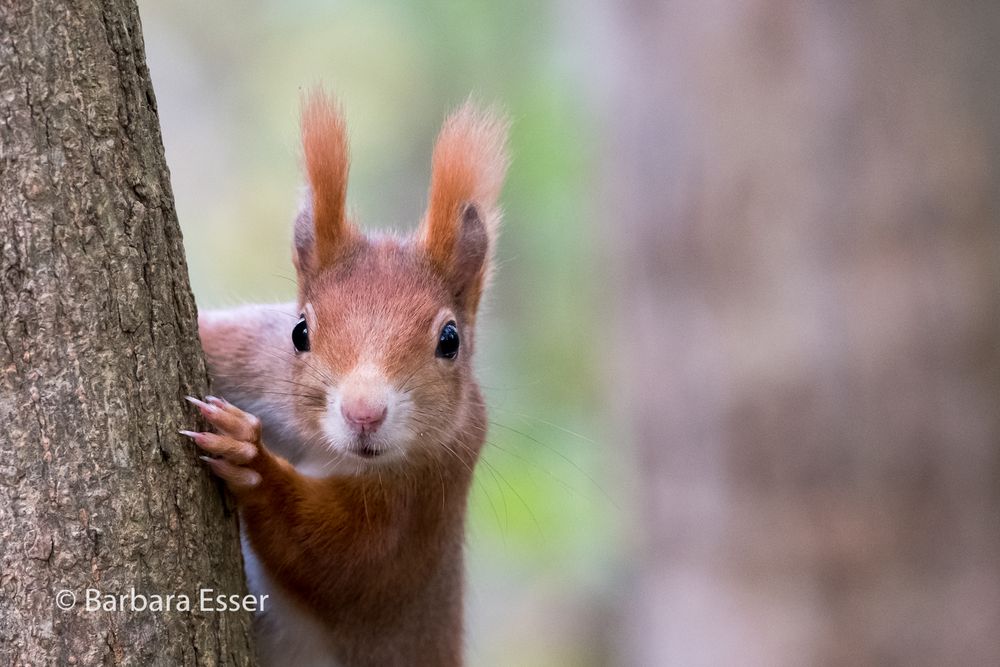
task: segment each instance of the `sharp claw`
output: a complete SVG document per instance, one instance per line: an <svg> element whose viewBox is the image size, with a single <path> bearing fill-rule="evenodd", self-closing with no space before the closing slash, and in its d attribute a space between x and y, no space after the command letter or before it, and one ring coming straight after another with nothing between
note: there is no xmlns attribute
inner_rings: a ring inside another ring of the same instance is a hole
<svg viewBox="0 0 1000 667"><path fill-rule="evenodd" d="M201 433L191 431L187 430L179 430L178 433L185 436L190 438L196 441L201 437Z"/></svg>
<svg viewBox="0 0 1000 667"><path fill-rule="evenodd" d="M192 396L186 396L185 399L197 407L207 417L216 413L217 409L216 407L198 399Z"/></svg>
<svg viewBox="0 0 1000 667"><path fill-rule="evenodd" d="M255 471L248 468L244 468L234 465L223 459L213 458L202 456L201 458L206 462L215 474L227 482L231 490L252 488L261 482L261 475Z"/></svg>

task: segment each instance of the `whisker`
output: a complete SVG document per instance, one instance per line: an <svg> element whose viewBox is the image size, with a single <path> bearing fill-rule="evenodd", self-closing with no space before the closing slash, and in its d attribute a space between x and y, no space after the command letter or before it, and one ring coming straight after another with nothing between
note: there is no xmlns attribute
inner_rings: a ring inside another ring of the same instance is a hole
<svg viewBox="0 0 1000 667"><path fill-rule="evenodd" d="M366 519L370 531L372 526L368 506L366 494L366 484L361 484L362 496Z"/></svg>
<svg viewBox="0 0 1000 667"><path fill-rule="evenodd" d="M497 475L515 495L527 511L540 535L544 538L545 534L532 509L521 495L498 469L483 457L480 457L500 489L505 509L505 514L508 518L507 526L509 526L509 512L503 488L496 480ZM489 492L485 485L480 482L469 464L439 437L434 437L433 441L441 446L460 461L473 476L474 483L479 483L493 512L499 528L504 536L504 541L506 545L506 538L495 505ZM423 427L436 433L444 435L444 431L439 427L416 418L414 422ZM471 454L476 453L469 448L464 446L459 440L454 443ZM486 441L490 445L494 444Z"/></svg>
<svg viewBox="0 0 1000 667"><path fill-rule="evenodd" d="M494 467L487 461L485 457L481 457L481 460L490 474L497 488L500 492L504 510L504 516L505 520L503 529L501 531L502 540L505 550L507 545L506 539L510 524L510 519L509 510L504 491L497 478L497 473Z"/></svg>
<svg viewBox="0 0 1000 667"><path fill-rule="evenodd" d="M308 392L281 391L267 387L254 385L247 382L235 382L232 388L238 391L249 391L264 395L277 395L294 397L298 397L313 402L325 404L326 400L326 395L314 387L307 385L296 383L292 383L298 386L302 386L309 390Z"/></svg>
<svg viewBox="0 0 1000 667"><path fill-rule="evenodd" d="M495 471L501 479L515 495L528 512L539 534L543 541L547 541L547 537L541 527L534 512L533 511L530 506L516 489L498 470ZM490 467L494 467L483 456L482 458L483 463Z"/></svg>
<svg viewBox="0 0 1000 667"><path fill-rule="evenodd" d="M283 274L277 273L272 273L271 276L280 278L290 282L297 287L298 285L297 280Z"/></svg>
<svg viewBox="0 0 1000 667"><path fill-rule="evenodd" d="M477 483L476 476L472 467L454 450L440 438L435 438L435 442L441 446L465 467L469 472L473 480L473 484ZM498 528L503 529L496 507L488 490L481 482L480 486L494 515Z"/></svg>
<svg viewBox="0 0 1000 667"><path fill-rule="evenodd" d="M501 427L528 439L552 452L570 465L580 473L585 476L590 483L594 485L614 507L620 511L622 509L614 500L602 486L577 464L564 454L554 447L543 442L519 430L496 421L490 419L489 424Z"/></svg>
<svg viewBox="0 0 1000 667"><path fill-rule="evenodd" d="M336 384L336 382L324 372L310 363L306 359L302 359L303 364L311 373L315 379L324 384ZM284 357L274 352L261 348L260 351L270 355L275 358L283 361L289 357L295 357L295 353L284 351Z"/></svg>
<svg viewBox="0 0 1000 667"><path fill-rule="evenodd" d="M426 385L428 383L424 383L414 388L412 387L408 387L408 383L415 377L417 373L427 367L430 362L428 361L418 366L400 385L400 393L411 393L415 388L419 388Z"/></svg>
<svg viewBox="0 0 1000 667"><path fill-rule="evenodd" d="M536 461L501 446L495 441L484 437L484 443L539 471L556 482L561 486L578 498L585 500L591 500L577 488L549 470ZM487 433L487 429L483 427L477 427L483 434ZM578 469L584 476L588 476L583 471ZM598 489L601 487L591 480ZM614 505L614 500L608 499ZM544 443L538 443L544 446Z"/></svg>
<svg viewBox="0 0 1000 667"><path fill-rule="evenodd" d="M495 409L509 413L520 418L533 420L542 424L558 430L562 432L580 439L591 444L597 445L601 444L588 437L550 421L524 413L514 411L494 405L489 405L491 410Z"/></svg>
<svg viewBox="0 0 1000 667"><path fill-rule="evenodd" d="M321 394L305 394L294 392L283 392L271 390L267 390L259 387L251 387L240 385L238 389L247 389L252 390L259 394L268 395L276 395L301 398L326 405L326 396Z"/></svg>
<svg viewBox="0 0 1000 667"><path fill-rule="evenodd" d="M538 463L500 446L493 441L487 440L486 443L492 447L526 464L535 468L546 475L575 496L584 500L590 500L577 489L567 482L552 473L540 465Z"/></svg>
<svg viewBox="0 0 1000 667"><path fill-rule="evenodd" d="M252 379L270 382L279 382L302 387L313 390L320 391L316 386L279 377L262 375L258 373L213 373L211 377L216 378Z"/></svg>

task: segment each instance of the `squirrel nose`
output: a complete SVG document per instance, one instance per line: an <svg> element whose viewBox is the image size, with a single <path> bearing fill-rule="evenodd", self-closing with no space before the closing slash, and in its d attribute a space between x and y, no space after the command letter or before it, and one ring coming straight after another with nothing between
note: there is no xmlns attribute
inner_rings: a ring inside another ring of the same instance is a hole
<svg viewBox="0 0 1000 667"><path fill-rule="evenodd" d="M381 426L387 416L387 406L384 402L358 397L345 397L342 402L341 407L342 414L349 427L358 434L373 433Z"/></svg>

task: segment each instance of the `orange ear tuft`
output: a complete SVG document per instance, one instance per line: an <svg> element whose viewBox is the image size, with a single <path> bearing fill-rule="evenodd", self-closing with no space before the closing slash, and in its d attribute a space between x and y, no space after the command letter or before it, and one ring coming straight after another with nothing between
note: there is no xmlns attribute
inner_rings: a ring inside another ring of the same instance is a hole
<svg viewBox="0 0 1000 667"><path fill-rule="evenodd" d="M472 281L475 292L481 289L489 254L498 231L500 212L497 204L508 164L506 145L508 121L495 111L480 109L468 101L446 120L435 144L428 207L420 234L420 239L432 261L451 278ZM472 275L455 275L469 273L469 252L482 255ZM478 248L479 243L463 243L462 236L467 232L481 238L486 247Z"/></svg>
<svg viewBox="0 0 1000 667"><path fill-rule="evenodd" d="M349 153L346 128L339 105L321 90L317 88L302 97L301 128L303 150L310 191L309 215L300 215L296 231L297 264L307 260L310 270L315 270L332 262L351 236L352 232L346 219L345 205L349 162ZM300 224L308 228L299 229Z"/></svg>
<svg viewBox="0 0 1000 667"><path fill-rule="evenodd" d="M460 227L461 216L466 205L473 204L480 210L491 238L495 235L498 218L497 203L508 164L506 145L508 122L496 112L480 109L467 101L445 121L436 143L433 155L432 174L428 207L422 231L422 239L431 257L443 264L451 262Z"/></svg>

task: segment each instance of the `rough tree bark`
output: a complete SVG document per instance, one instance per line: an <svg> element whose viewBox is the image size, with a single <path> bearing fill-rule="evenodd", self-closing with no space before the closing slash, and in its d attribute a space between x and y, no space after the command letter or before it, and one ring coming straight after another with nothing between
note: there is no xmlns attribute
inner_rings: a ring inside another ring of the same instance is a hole
<svg viewBox="0 0 1000 667"><path fill-rule="evenodd" d="M214 613L184 612L88 612L81 609L87 587L114 594L196 594L200 586L234 594L244 590L235 519L177 429L194 423L193 413L182 406L182 396L203 391L208 381L196 332L196 317L164 156L136 6L132 0L73 1L0 2L0 435L0 663L18 665L66 664L201 665L250 663L249 618L245 613ZM74 591L79 601L71 612L58 609L56 591Z"/></svg>
<svg viewBox="0 0 1000 667"><path fill-rule="evenodd" d="M629 354L617 355L621 394L638 444L645 545L627 626L632 665L883 665L1000 664L1000 346L1000 159L1000 82L996 70L1000 4L983 1L877 0L866 2L723 2L634 0L608 7L617 38L602 64L613 69L609 128L615 137L607 158L612 238L620 251L618 321L629 323Z"/></svg>

